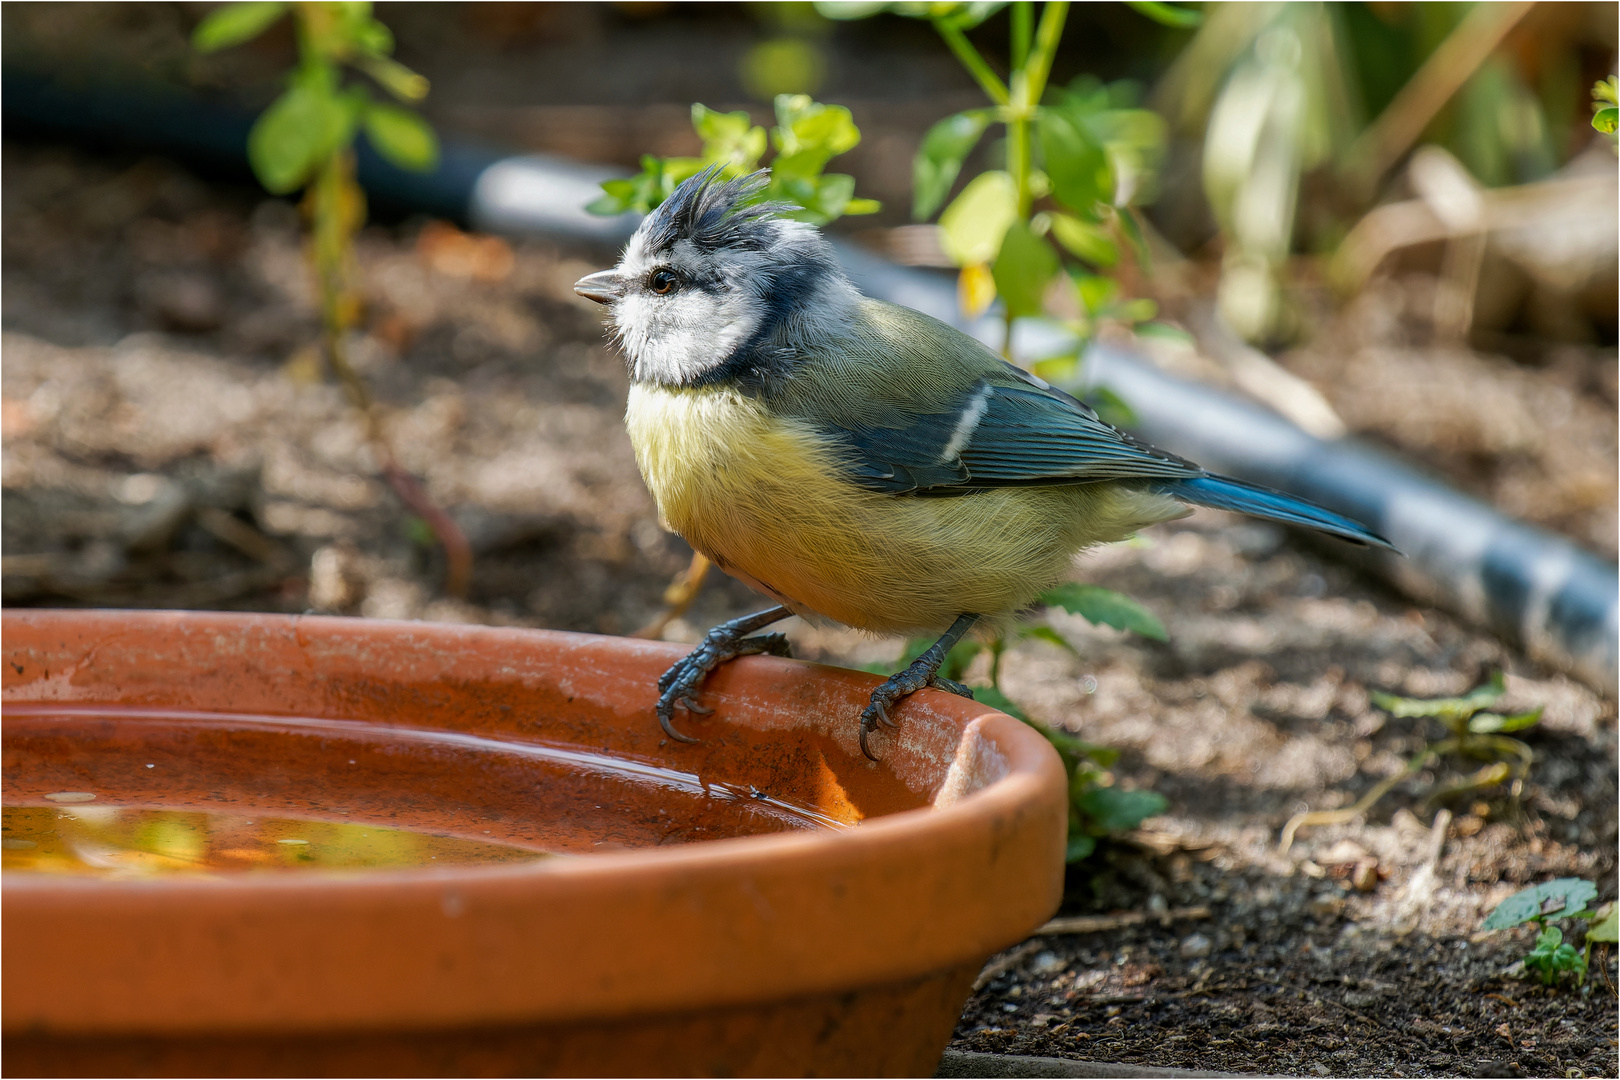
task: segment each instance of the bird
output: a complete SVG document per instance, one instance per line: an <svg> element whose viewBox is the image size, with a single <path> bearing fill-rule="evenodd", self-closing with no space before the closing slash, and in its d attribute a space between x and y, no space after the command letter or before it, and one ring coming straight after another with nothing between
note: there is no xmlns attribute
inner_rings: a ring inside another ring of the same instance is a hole
<svg viewBox="0 0 1620 1080"><path fill-rule="evenodd" d="M720 665L744 654L790 655L784 634L756 632L793 615L884 635L937 636L935 644L877 688L860 714L859 747L875 761L869 738L878 728L893 729L896 703L925 686L971 697L971 689L939 674L947 652L972 629L1003 626L1069 573L1075 553L1190 513L1193 506L1213 507L1310 528L1361 546L1392 547L1363 524L1289 494L1210 472L1105 423L1090 406L1007 360L979 341L925 314L860 294L818 228L789 216L792 205L764 200L768 170L727 179L716 166L685 180L638 225L616 266L579 279L575 293L603 305L629 370L626 430L663 524L719 567L775 601L773 607L720 624L659 679L655 714L665 734L680 742L698 742L673 726L676 707L707 715L697 696L703 680Z"/></svg>

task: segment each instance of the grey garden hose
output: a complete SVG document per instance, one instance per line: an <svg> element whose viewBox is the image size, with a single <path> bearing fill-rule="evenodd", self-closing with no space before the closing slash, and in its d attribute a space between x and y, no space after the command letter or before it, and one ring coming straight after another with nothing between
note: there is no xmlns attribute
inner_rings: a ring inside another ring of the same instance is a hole
<svg viewBox="0 0 1620 1080"><path fill-rule="evenodd" d="M1514 520L1356 439L1320 440L1261 406L1218 389L1170 375L1124 349L1098 345L1087 354L1082 387L1104 384L1131 404L1141 436L1218 471L1295 493L1365 522L1390 539L1406 558L1334 546L1420 600L1447 608L1521 645L1530 656L1564 669L1612 696L1620 679L1620 575L1614 565L1556 534ZM437 171L424 175L396 170L361 145L359 176L373 200L401 208L448 216L494 233L547 235L607 243L623 242L636 225L634 217L596 218L582 208L599 193L598 182L622 172L543 155L514 157L465 145L446 145ZM72 85L37 76L8 72L3 97L8 136L22 130L83 142L156 150L208 168L242 174L251 115L231 106L123 87ZM959 313L954 285L942 276L894 265L846 243L839 252L854 281L870 295L913 307L999 344L1000 324L992 318L968 326ZM1052 355L1056 350L1036 340L1015 341L1028 356Z"/></svg>

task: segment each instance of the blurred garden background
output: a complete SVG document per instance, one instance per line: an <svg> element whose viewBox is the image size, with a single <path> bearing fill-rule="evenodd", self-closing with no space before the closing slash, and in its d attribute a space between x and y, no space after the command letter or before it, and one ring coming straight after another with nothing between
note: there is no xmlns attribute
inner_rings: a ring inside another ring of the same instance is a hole
<svg viewBox="0 0 1620 1080"><path fill-rule="evenodd" d="M1041 99L1073 120L1021 136L985 111L1041 42L1042 5L498 3L330 5L329 17L385 26L343 62L380 119L357 123L362 201L319 203L315 170L267 192L247 132L301 69L296 20L262 4L262 32L200 50L193 39L214 4L1 4L5 118L0 216L4 604L283 611L531 626L689 641L758 600L716 572L679 612L669 599L693 552L660 528L621 427L627 378L595 307L571 283L617 259L613 217L547 234L476 221L464 200L488 161L536 153L599 177L667 177L663 160L740 153L750 127L782 124L781 94L845 108L859 138L816 166L854 180L823 220L840 241L947 289L968 316L1023 316L1065 345L1019 357L1054 380L1083 377L1090 350L1108 350L1263 408L1319 439L1356 439L1613 567L1617 543L1617 157L1594 112L1613 103L1618 7L1612 3L1083 4L1068 9ZM1534 1075L1616 1075L1613 961L1606 946L1586 982L1544 988L1520 979L1528 930L1480 933L1483 914L1525 883L1581 876L1616 898L1616 690L1602 674L1273 526L1204 511L1077 561L1077 578L1134 597L1168 632L1163 642L1054 609L995 658L997 686L1027 717L1115 751L1093 782L1163 796L1164 813L1114 829L1070 873L1072 912L1149 911L1154 919L1108 934L1047 939L984 980L957 1033L957 1048L1293 1074L1461 1075L1504 1063ZM1539 713L1528 772L1437 758L1407 769L1442 728L1377 705L1379 692L1421 698L1461 694L1505 672L1499 714ZM893 665L904 643L791 623L797 656L842 665ZM1277 840L1296 814L1350 807L1390 780L1376 806ZM693 126L693 104L742 116L724 148ZM1000 211L985 176L1011 177L1007 213L985 248L973 227ZM1139 404L1104 387L1097 403L1129 426ZM971 660L971 682L991 678L989 651Z"/></svg>

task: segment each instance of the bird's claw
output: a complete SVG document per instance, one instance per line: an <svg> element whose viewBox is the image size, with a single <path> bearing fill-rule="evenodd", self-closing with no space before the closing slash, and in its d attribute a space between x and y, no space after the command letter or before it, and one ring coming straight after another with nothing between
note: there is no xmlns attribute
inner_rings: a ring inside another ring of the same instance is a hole
<svg viewBox="0 0 1620 1080"><path fill-rule="evenodd" d="M655 711L662 729L670 737L680 742L695 743L701 740L677 731L672 724L677 704L696 715L711 715L715 709L698 703L695 696L702 681L714 670L731 659L746 655L767 654L788 657L791 653L785 635L778 633L750 637L730 624L723 624L711 631L693 651L665 671L658 681L660 695Z"/></svg>
<svg viewBox="0 0 1620 1080"><path fill-rule="evenodd" d="M932 687L971 699L974 695L969 687L937 674L938 659L925 655L902 671L895 674L873 691L869 704L862 712L860 721L859 742L864 756L873 761L878 760L868 746L869 735L880 726L894 730L898 725L889 714L889 709L904 698L925 687Z"/></svg>

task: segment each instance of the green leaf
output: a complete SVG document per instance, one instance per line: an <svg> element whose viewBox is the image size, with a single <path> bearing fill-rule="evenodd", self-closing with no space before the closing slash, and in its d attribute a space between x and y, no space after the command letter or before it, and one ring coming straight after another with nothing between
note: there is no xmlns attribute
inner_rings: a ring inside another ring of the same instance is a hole
<svg viewBox="0 0 1620 1080"><path fill-rule="evenodd" d="M959 29L971 29L1005 6L1007 0L914 0L910 2L869 2L865 0L816 0L815 7L817 12L830 19L848 20L863 18L882 12L920 19L940 19Z"/></svg>
<svg viewBox="0 0 1620 1080"><path fill-rule="evenodd" d="M364 125L368 140L383 157L399 167L415 171L429 171L436 167L438 159L438 143L432 128L417 113L391 105L373 104L366 111Z"/></svg>
<svg viewBox="0 0 1620 1080"><path fill-rule="evenodd" d="M1115 392L1106 386L1092 386L1085 394L1085 401L1092 406L1104 422L1117 427L1130 427L1136 424L1138 419L1133 409Z"/></svg>
<svg viewBox="0 0 1620 1080"><path fill-rule="evenodd" d="M1096 625L1107 625L1123 631L1129 631L1157 641L1168 641L1168 635L1162 623L1142 605L1122 594L1093 585L1070 582L1041 593L1041 602L1081 616Z"/></svg>
<svg viewBox="0 0 1620 1080"><path fill-rule="evenodd" d="M1468 722L1469 731L1480 734L1513 732L1531 727L1538 723L1543 713L1543 707L1538 707L1528 712L1507 716L1485 712L1474 715Z"/></svg>
<svg viewBox="0 0 1620 1080"><path fill-rule="evenodd" d="M1119 292L1119 286L1117 280L1108 276L1077 273L1073 275L1081 305L1092 316L1100 316L1112 304Z"/></svg>
<svg viewBox="0 0 1620 1080"><path fill-rule="evenodd" d="M1117 218L1122 231L1130 245L1134 256L1144 274L1151 275L1152 271L1151 253L1135 211L1128 207L1117 207Z"/></svg>
<svg viewBox="0 0 1620 1080"><path fill-rule="evenodd" d="M766 148L767 134L764 128L753 124L747 111L724 113L709 109L700 103L694 103L691 112L693 128L703 141L703 160L712 163L722 163L728 166L728 172L734 175L754 171Z"/></svg>
<svg viewBox="0 0 1620 1080"><path fill-rule="evenodd" d="M986 171L973 179L940 217L941 244L948 256L959 266L991 263L996 257L1007 230L1017 218L1017 191L1012 177L1004 171Z"/></svg>
<svg viewBox="0 0 1620 1080"><path fill-rule="evenodd" d="M1620 942L1620 906L1611 900L1598 910L1593 921L1586 932L1586 941L1591 942Z"/></svg>
<svg viewBox="0 0 1620 1080"><path fill-rule="evenodd" d="M1594 129L1605 134L1614 134L1620 124L1620 110L1613 106L1606 106L1598 109L1594 114L1590 124Z"/></svg>
<svg viewBox="0 0 1620 1080"><path fill-rule="evenodd" d="M926 134L913 162L914 190L913 218L920 221L930 218L943 203L958 176L965 157L971 152L994 117L994 109L977 109L956 114L936 122Z"/></svg>
<svg viewBox="0 0 1620 1080"><path fill-rule="evenodd" d="M317 80L309 79L297 82L279 97L257 120L249 135L248 149L250 162L256 175L267 190L276 194L285 194L302 186L326 157L348 141L352 130L352 110Z"/></svg>
<svg viewBox="0 0 1620 1080"><path fill-rule="evenodd" d="M772 163L773 174L782 170L793 176L812 177L816 175L830 158L848 151L859 143L861 136L849 110L842 106L817 103L809 95L778 95L775 102L778 124L770 135L779 155Z"/></svg>
<svg viewBox="0 0 1620 1080"><path fill-rule="evenodd" d="M357 50L366 57L377 58L392 53L395 44L393 34L386 25L370 16L370 3L347 4L345 21L348 36Z"/></svg>
<svg viewBox="0 0 1620 1080"><path fill-rule="evenodd" d="M193 32L192 45L199 52L208 53L236 45L256 37L282 16L288 8L286 3L267 0L245 0L245 2L227 3L209 13Z"/></svg>
<svg viewBox="0 0 1620 1080"><path fill-rule="evenodd" d="M989 686L973 686L974 700L980 703L1005 713L1025 722L1029 722L1029 717L1020 707L997 688Z"/></svg>
<svg viewBox="0 0 1620 1080"><path fill-rule="evenodd" d="M1005 232L1000 249L991 268L998 294L1002 297L1010 317L1019 318L1037 315L1043 310L1046 288L1060 267L1058 258L1048 243L1034 233L1026 223L1015 219Z"/></svg>
<svg viewBox="0 0 1620 1080"><path fill-rule="evenodd" d="M1138 790L1124 790L1117 787L1094 787L1076 800L1077 807L1091 819L1090 832L1121 832L1136 828L1146 819L1164 813L1168 808L1168 800L1157 792Z"/></svg>
<svg viewBox="0 0 1620 1080"><path fill-rule="evenodd" d="M1092 744L1066 731L1031 722L1053 745L1065 760L1066 768L1072 772L1077 772L1080 762L1086 761L1108 769L1118 760L1119 751L1114 748Z"/></svg>
<svg viewBox="0 0 1620 1080"><path fill-rule="evenodd" d="M1558 975L1567 972L1574 972L1584 981L1587 964L1586 959L1570 945L1564 942L1562 932L1554 927L1546 927L1538 936L1533 949L1525 958L1526 966L1540 972L1543 984L1550 986L1555 983Z"/></svg>
<svg viewBox="0 0 1620 1080"><path fill-rule="evenodd" d="M1033 626L1024 628L1019 631L1020 637L1042 640L1059 647L1073 654L1078 655L1077 648L1054 629L1048 626Z"/></svg>
<svg viewBox="0 0 1620 1080"><path fill-rule="evenodd" d="M1135 327L1134 331L1137 336L1159 339L1192 348L1196 344L1193 335L1179 327L1161 322L1145 322Z"/></svg>
<svg viewBox="0 0 1620 1080"><path fill-rule="evenodd" d="M391 94L401 101L412 102L420 101L428 94L430 87L429 81L423 76L386 56L364 56L359 61L359 66Z"/></svg>
<svg viewBox="0 0 1620 1080"><path fill-rule="evenodd" d="M1373 703L1398 718L1429 717L1460 721L1491 705L1505 693L1505 681L1501 671L1495 671L1488 682L1460 697L1425 699L1408 698L1377 691L1372 692L1370 696Z"/></svg>
<svg viewBox="0 0 1620 1080"><path fill-rule="evenodd" d="M1070 215L1055 213L1049 215L1052 235L1071 253L1094 266L1108 268L1115 266L1119 260L1118 247L1103 228Z"/></svg>
<svg viewBox="0 0 1620 1080"><path fill-rule="evenodd" d="M1482 924L1484 930L1501 930L1546 917L1565 917L1578 914L1597 894L1597 887L1590 882L1577 878L1561 878L1528 888L1512 895L1498 905Z"/></svg>
<svg viewBox="0 0 1620 1080"><path fill-rule="evenodd" d="M827 174L812 178L796 178L776 173L773 168L773 181L769 194L770 198L781 199L802 206L802 210L785 214L789 218L806 221L819 226L831 221L843 215L852 199L855 181L852 176L841 174Z"/></svg>
<svg viewBox="0 0 1620 1080"><path fill-rule="evenodd" d="M844 208L844 216L856 216L877 213L882 209L882 203L878 200L866 198L851 198Z"/></svg>
<svg viewBox="0 0 1620 1080"><path fill-rule="evenodd" d="M1112 177L1106 154L1101 144L1093 140L1089 133L1067 113L1054 108L1042 107L1037 114L1037 128L1044 161L1044 169L1052 185L1052 193L1061 203L1082 216L1096 219L1098 202L1108 202L1112 193Z"/></svg>
<svg viewBox="0 0 1620 1080"><path fill-rule="evenodd" d="M1071 831L1066 843L1065 858L1066 863L1076 863L1091 855L1095 851L1097 844L1096 838L1082 833L1077 834Z"/></svg>
<svg viewBox="0 0 1620 1080"><path fill-rule="evenodd" d="M1203 19L1202 12L1152 0L1126 0L1127 5L1141 14L1162 25L1178 29L1189 29L1201 26Z"/></svg>

